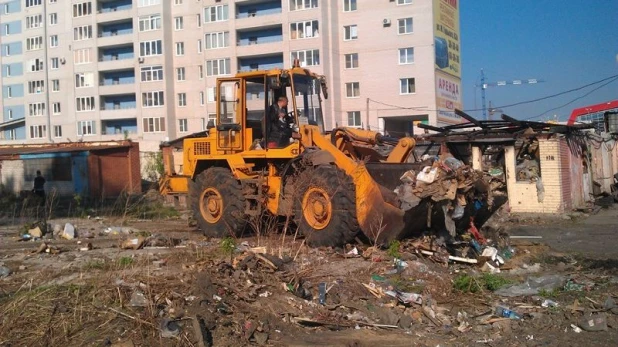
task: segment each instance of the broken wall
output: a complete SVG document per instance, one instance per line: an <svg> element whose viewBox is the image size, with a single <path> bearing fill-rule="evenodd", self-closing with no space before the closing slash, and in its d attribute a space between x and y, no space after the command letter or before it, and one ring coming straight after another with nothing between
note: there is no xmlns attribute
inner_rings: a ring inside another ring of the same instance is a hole
<svg viewBox="0 0 618 347"><path fill-rule="evenodd" d="M611 186L614 182L613 177L614 174L618 173L618 149L615 140L609 140L605 142L589 141L589 148L591 160L591 168L592 180L593 180L601 185L601 191L609 193L611 192Z"/></svg>
<svg viewBox="0 0 618 347"><path fill-rule="evenodd" d="M573 159L565 139L556 137L548 139L539 139L540 161L540 168L542 184L544 190L544 194L539 194L536 182L522 181L516 181L515 162L516 152L514 146L506 146L505 151L505 156L507 179L507 187L510 207L512 212L545 213L561 213L574 207L574 201L578 204L582 202L583 189L577 187L582 187L583 177L581 173L581 162Z"/></svg>

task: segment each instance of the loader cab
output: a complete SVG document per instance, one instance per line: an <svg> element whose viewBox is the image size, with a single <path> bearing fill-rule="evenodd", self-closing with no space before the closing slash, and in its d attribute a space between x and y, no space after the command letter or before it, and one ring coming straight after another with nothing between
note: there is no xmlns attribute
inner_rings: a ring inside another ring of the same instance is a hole
<svg viewBox="0 0 618 347"><path fill-rule="evenodd" d="M227 153L234 153L242 151L268 151L267 145L271 135L271 129L272 123L269 118L271 107L276 104L279 97L284 96L288 98L287 117L292 132L297 130L300 125L308 124L318 126L323 134L324 126L322 107L322 95L326 95L323 80L303 69L295 68L289 70L277 70L242 73L233 78L226 78L218 79L216 92L217 108L217 119L216 124L218 149ZM286 148L293 145L297 146L298 141L290 140L289 144L281 146L275 149Z"/></svg>

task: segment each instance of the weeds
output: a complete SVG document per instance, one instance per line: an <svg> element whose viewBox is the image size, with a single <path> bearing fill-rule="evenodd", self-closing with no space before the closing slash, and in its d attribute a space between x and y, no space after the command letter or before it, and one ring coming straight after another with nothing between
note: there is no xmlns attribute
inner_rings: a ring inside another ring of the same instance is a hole
<svg viewBox="0 0 618 347"><path fill-rule="evenodd" d="M400 257L400 253L399 250L401 245L400 241L396 240L392 240L394 241L391 241L387 250L387 255L388 255L394 258L398 258Z"/></svg>
<svg viewBox="0 0 618 347"><path fill-rule="evenodd" d="M124 256L126 257L122 257L117 260L117 265L122 268L128 267L134 263L134 259L131 257L130 257Z"/></svg>
<svg viewBox="0 0 618 347"><path fill-rule="evenodd" d="M494 291L504 286L512 283L512 281L500 276L493 274L484 274L479 277L472 276L467 274L462 274L455 278L453 282L453 289L466 293L465 292L473 293L482 292L485 290Z"/></svg>
<svg viewBox="0 0 618 347"><path fill-rule="evenodd" d="M232 262L233 253L236 247L236 243L234 239L231 237L227 237L223 239L222 239L220 243L220 247L222 251L224 254L229 255L230 259L230 262Z"/></svg>

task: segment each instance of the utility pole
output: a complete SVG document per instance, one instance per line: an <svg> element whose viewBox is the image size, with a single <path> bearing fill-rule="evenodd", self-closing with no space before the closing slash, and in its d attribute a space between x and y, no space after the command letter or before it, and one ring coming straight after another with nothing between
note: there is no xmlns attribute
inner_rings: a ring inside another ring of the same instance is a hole
<svg viewBox="0 0 618 347"><path fill-rule="evenodd" d="M486 82L484 71L485 70L481 69L481 84L475 87L481 87L482 108L483 118L484 120L488 120L487 114L486 93L486 89L489 87L512 85L537 84L545 81L541 79L519 79L507 81Z"/></svg>

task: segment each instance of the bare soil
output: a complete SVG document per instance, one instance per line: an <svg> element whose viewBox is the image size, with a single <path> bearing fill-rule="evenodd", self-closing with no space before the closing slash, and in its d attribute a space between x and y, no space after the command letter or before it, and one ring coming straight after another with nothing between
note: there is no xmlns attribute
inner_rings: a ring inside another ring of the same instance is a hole
<svg viewBox="0 0 618 347"><path fill-rule="evenodd" d="M355 245L363 256L349 257L344 254L351 249L311 249L292 235L254 236L233 241L240 248L230 255L221 245L221 241L204 237L184 220L131 221L125 226L133 228L133 234L115 234L103 232L106 228L119 225L120 221L87 219L53 220L51 224L74 223L79 238L19 241L20 225L0 227L0 264L12 270L8 277L0 278L0 346L200 346L199 330L203 336L204 345L225 346L529 346L618 346L618 316L603 308L604 302L618 293L618 241L614 235L618 210L610 209L593 216L577 216L571 220L533 216L517 217L507 216L502 224L512 235L542 235L543 239L511 240L516 255L506 262L500 277L519 284L531 275L560 274L587 286L582 291L561 289L530 297L503 298L486 289L475 293L464 293L453 288L454 279L463 274L479 276L480 268L465 264L439 264L418 253L412 242L403 242L399 252L408 265L400 274L388 274L393 268L393 258L384 250L374 250L365 245ZM577 333L571 326L592 313L605 315L609 326L606 331ZM422 294L423 305L398 303L396 299L380 293L392 288ZM136 250L119 248L125 239L158 236L158 244ZM497 304L509 307L523 316L522 320L498 320L491 315ZM59 250L60 254L36 253L42 242ZM319 283L325 283L328 289L323 306L319 304ZM525 273L520 267L540 263L538 273ZM166 329L178 332L171 337L162 336L162 322L171 322ZM256 255L246 248L264 246L266 254ZM558 307L542 307L541 303L548 298L558 303ZM93 250L79 251L89 243ZM201 324L201 329L194 329L194 320ZM376 288L377 297L366 286ZM520 273L509 273L509 267Z"/></svg>

